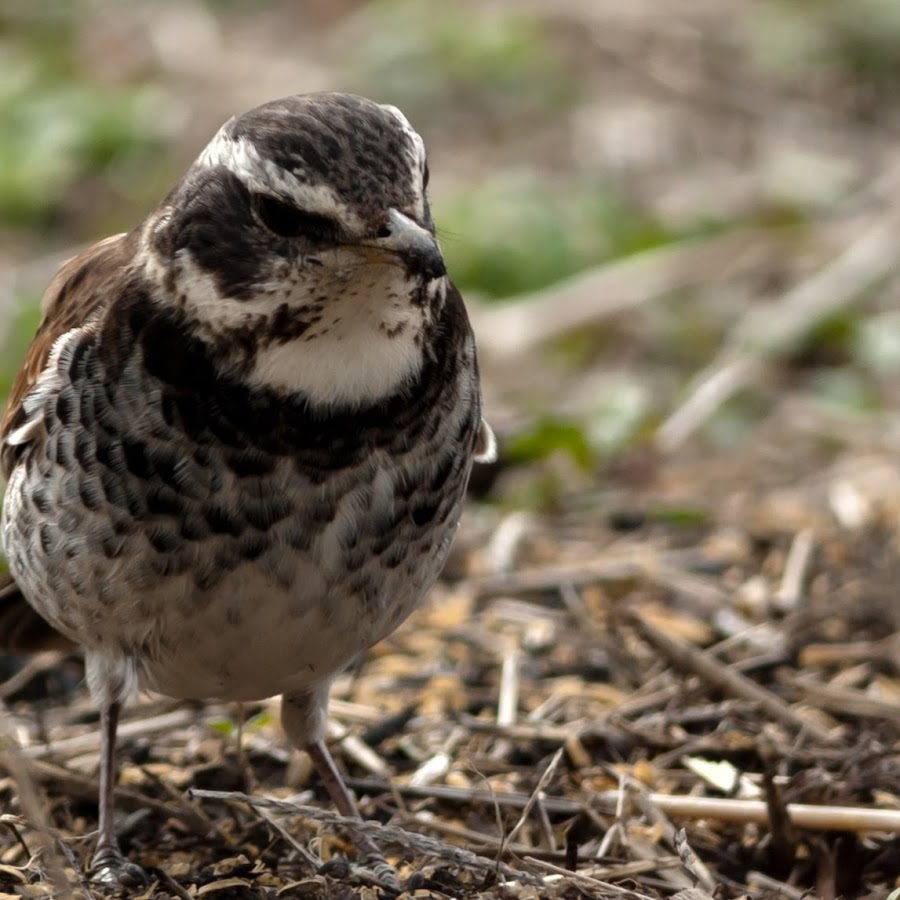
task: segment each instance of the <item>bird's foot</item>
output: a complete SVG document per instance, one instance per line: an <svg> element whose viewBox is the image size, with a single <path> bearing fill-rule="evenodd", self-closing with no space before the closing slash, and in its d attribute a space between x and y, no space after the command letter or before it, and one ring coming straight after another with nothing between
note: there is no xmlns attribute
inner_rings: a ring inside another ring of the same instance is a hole
<svg viewBox="0 0 900 900"><path fill-rule="evenodd" d="M111 888L130 887L140 887L149 884L149 878L142 868L126 859L118 847L98 847L92 859L89 872L92 882Z"/></svg>
<svg viewBox="0 0 900 900"><path fill-rule="evenodd" d="M396 869L386 860L382 854L377 851L373 853L362 853L359 865L366 871L370 873L376 881L389 890L399 893L403 889Z"/></svg>
<svg viewBox="0 0 900 900"><path fill-rule="evenodd" d="M393 893L400 893L403 889L395 868L387 862L383 855L369 845L364 849L357 844L357 861L352 863L342 855L334 856L319 867L318 874L327 875L341 882L351 876L368 884L375 885Z"/></svg>
<svg viewBox="0 0 900 900"><path fill-rule="evenodd" d="M306 750L312 761L338 812L348 819L361 821L361 817L325 743L321 739L306 745ZM402 888L395 869L388 863L371 838L363 833L357 831L354 841L359 861L356 869L365 873L376 882L389 890L399 892ZM307 697L285 696L283 700L283 723L291 720L285 718L285 713L297 717L299 713L308 712L309 708Z"/></svg>
<svg viewBox="0 0 900 900"><path fill-rule="evenodd" d="M356 844L358 856L358 868L371 875L375 881L389 890L399 892L403 889L395 868L389 863L375 845L367 836L359 835L356 840Z"/></svg>

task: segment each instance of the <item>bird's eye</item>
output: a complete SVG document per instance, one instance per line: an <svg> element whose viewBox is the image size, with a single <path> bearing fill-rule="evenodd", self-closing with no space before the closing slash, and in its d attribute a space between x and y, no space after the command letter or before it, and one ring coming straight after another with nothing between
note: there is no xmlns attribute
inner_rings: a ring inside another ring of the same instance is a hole
<svg viewBox="0 0 900 900"><path fill-rule="evenodd" d="M255 194L253 198L253 206L261 222L273 233L282 237L305 237L311 240L321 242L336 241L340 235L340 228L334 220L324 215L302 210L291 204L266 194Z"/></svg>

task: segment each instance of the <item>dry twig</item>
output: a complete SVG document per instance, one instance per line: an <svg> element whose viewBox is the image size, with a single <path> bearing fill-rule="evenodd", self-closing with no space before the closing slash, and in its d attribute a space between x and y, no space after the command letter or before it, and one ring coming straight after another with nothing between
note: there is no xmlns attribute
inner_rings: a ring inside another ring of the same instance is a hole
<svg viewBox="0 0 900 900"><path fill-rule="evenodd" d="M795 827L812 830L892 833L900 830L900 810L826 805L788 804L786 808ZM739 824L768 825L768 811L764 801L685 796L656 793L649 793L648 799L662 811L675 818L694 819L708 819ZM527 795L473 790L434 785L419 789L408 785L392 785L367 779L347 779L350 786L372 792L396 791L402 795L463 803L497 804L501 807L523 809L528 800ZM560 798L547 797L544 802L549 813L557 815L578 815L590 807L604 814L612 814L621 800L622 792L618 790L597 792L583 803Z"/></svg>
<svg viewBox="0 0 900 900"><path fill-rule="evenodd" d="M824 728L815 721L802 715L769 691L717 660L713 656L672 637L639 616L626 612L627 621L651 644L680 669L694 672L716 689L726 694L759 703L760 707L767 715L794 730L805 731L821 743L830 743L834 738L831 731Z"/></svg>

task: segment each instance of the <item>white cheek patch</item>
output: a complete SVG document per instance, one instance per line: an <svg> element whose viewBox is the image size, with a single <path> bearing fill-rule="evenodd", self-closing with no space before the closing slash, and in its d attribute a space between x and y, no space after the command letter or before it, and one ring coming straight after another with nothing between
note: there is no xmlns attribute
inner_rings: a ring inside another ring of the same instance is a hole
<svg viewBox="0 0 900 900"><path fill-rule="evenodd" d="M174 255L177 267L175 295L184 299L174 305L182 305L190 317L198 321L215 334L238 328L257 318L270 315L275 307L285 302L299 310L309 305L309 298L313 295L315 270L311 270L306 280L300 275L290 283L281 278L252 285L257 296L238 299L222 295L214 277L196 264L190 251L184 247ZM352 281L352 271L335 266L336 270L330 283L332 289L338 289ZM147 272L152 275L161 265L159 261L147 266Z"/></svg>
<svg viewBox="0 0 900 900"><path fill-rule="evenodd" d="M332 189L323 184L308 184L296 176L304 171L299 167L292 172L282 168L273 161L262 157L254 144L244 137L235 139L229 134L230 122L220 129L195 162L195 166L206 168L223 167L239 178L251 192L278 195L293 202L298 208L323 215L338 220L350 231L361 230L364 225L350 207L343 203Z"/></svg>
<svg viewBox="0 0 900 900"><path fill-rule="evenodd" d="M267 309L271 309L271 301L264 295L257 300L244 302L222 296L214 279L209 273L197 266L190 252L186 248L176 252L175 259L177 267L176 282L178 286L178 293L184 297L188 314L217 331L237 327L245 320L248 312L252 312L252 305L264 303Z"/></svg>

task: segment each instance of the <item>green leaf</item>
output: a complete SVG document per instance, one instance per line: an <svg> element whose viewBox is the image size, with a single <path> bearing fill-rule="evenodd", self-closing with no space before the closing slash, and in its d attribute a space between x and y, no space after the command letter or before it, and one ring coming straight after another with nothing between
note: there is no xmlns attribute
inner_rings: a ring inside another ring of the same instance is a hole
<svg viewBox="0 0 900 900"><path fill-rule="evenodd" d="M213 731L227 738L231 738L234 734L236 728L235 723L230 719L225 717L209 721L209 728Z"/></svg>
<svg viewBox="0 0 900 900"><path fill-rule="evenodd" d="M507 445L507 452L512 459L522 462L529 462L543 459L559 451L567 453L579 467L587 471L593 467L595 461L593 450L582 426L573 422L547 417L539 420L532 429L512 439Z"/></svg>

